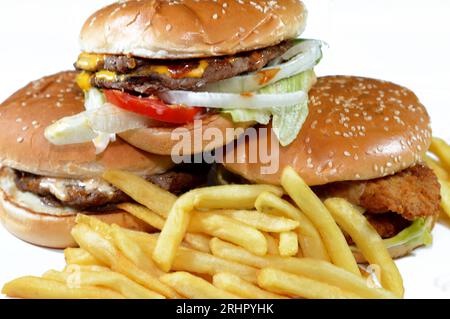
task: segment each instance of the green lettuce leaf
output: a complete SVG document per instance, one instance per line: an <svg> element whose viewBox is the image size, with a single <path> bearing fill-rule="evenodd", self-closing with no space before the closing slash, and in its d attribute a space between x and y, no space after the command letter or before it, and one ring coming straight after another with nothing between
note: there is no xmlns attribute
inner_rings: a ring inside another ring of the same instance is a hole
<svg viewBox="0 0 450 319"><path fill-rule="evenodd" d="M383 241L388 249L397 246L409 245L413 246L422 245L431 245L432 241L432 236L430 230L429 219L421 218L416 220L408 227L402 231L392 238L386 239Z"/></svg>
<svg viewBox="0 0 450 319"><path fill-rule="evenodd" d="M234 122L248 122L253 121L262 124L268 124L272 115L273 119L272 126L275 134L279 140L281 145L285 146L291 143L297 136L308 115L308 99L303 102L289 107L278 107L268 110L248 110L240 109L238 110L224 111L232 116ZM309 70L286 79L281 80L266 87L258 91L258 93L265 94L289 93L299 91L308 92L317 79L313 70Z"/></svg>

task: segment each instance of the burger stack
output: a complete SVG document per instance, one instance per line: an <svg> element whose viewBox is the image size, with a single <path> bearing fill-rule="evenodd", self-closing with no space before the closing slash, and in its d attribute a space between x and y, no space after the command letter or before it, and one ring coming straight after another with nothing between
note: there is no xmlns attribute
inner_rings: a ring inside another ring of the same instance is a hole
<svg viewBox="0 0 450 319"><path fill-rule="evenodd" d="M417 237L417 231L428 235L439 213L439 186L436 176L421 160L431 144L430 120L425 108L410 90L392 83L359 77L338 76L316 77L314 67L322 59L321 41L299 38L306 25L307 11L300 0L253 1L239 0L196 1L192 0L118 1L100 10L87 19L80 33L81 53L75 63L75 71L63 72L34 81L3 102L0 123L7 128L0 137L0 159L2 166L0 180L1 219L5 227L16 236L28 242L46 247L63 248L74 245L70 232L77 213L94 214L106 221L134 229L146 229L144 224L117 208L117 204L132 201L128 196L102 179L101 174L108 169L121 169L137 174L177 195L206 184L209 167L203 164L175 165L173 155L187 156L214 151L232 143L240 157L236 160L224 162L220 170L240 181L280 185L280 173L286 165L292 166L320 197L340 196L363 208L368 219L383 238L392 238L390 252L396 258L427 242L427 236ZM266 142L279 144L279 169L271 173L261 171L262 161L251 161L248 144ZM212 128L222 139L192 139L180 150L175 134L182 131L192 137L204 137ZM248 128L267 129L271 134L253 136L249 139L238 139ZM403 234L403 242L395 241L399 233Z"/></svg>

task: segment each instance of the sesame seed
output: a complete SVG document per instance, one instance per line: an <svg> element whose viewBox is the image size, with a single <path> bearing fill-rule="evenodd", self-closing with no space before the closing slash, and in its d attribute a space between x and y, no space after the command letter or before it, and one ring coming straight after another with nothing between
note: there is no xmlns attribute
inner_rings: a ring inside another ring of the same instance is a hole
<svg viewBox="0 0 450 319"><path fill-rule="evenodd" d="M351 156L351 153L347 151L344 151L344 156L349 157Z"/></svg>
<svg viewBox="0 0 450 319"><path fill-rule="evenodd" d="M17 137L17 143L21 143L25 140L24 139L23 137L19 137L18 139Z"/></svg>
<svg viewBox="0 0 450 319"><path fill-rule="evenodd" d="M218 18L218 14L216 13L214 14L213 14L212 18L215 20L219 19Z"/></svg>
<svg viewBox="0 0 450 319"><path fill-rule="evenodd" d="M165 30L166 28L167 33L168 32L172 30L172 25L171 24L167 24Z"/></svg>

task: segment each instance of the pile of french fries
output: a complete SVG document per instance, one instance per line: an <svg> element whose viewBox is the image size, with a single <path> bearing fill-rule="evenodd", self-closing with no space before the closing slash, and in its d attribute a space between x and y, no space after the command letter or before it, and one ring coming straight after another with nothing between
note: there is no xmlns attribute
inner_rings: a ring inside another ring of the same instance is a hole
<svg viewBox="0 0 450 319"><path fill-rule="evenodd" d="M32 298L123 298L140 299L169 298L229 299L236 298L263 299L290 298L402 298L404 293L401 275L378 234L367 221L360 209L340 198L331 198L322 202L291 167L286 167L282 175L282 188L269 185L231 185L199 188L177 197L137 176L121 171L108 171L103 175L106 180L129 195L136 203L122 204L118 207L146 222L156 230L152 233L139 232L107 224L92 216L78 215L72 234L80 248L65 249L66 267L61 271L52 270L39 277L24 277L11 281L3 287L3 293L11 297ZM449 214L450 202L449 187L450 149L446 144L434 138L431 151L439 157L439 161L427 156L426 161L436 172L443 187L443 208ZM358 266L342 231L351 237L368 262L378 267L377 278L370 277Z"/></svg>
<svg viewBox="0 0 450 319"><path fill-rule="evenodd" d="M441 188L441 208L450 219L450 147L444 140L437 138L433 138L429 151L432 153L432 156L426 156L425 161L429 167L433 169L434 172L438 178Z"/></svg>

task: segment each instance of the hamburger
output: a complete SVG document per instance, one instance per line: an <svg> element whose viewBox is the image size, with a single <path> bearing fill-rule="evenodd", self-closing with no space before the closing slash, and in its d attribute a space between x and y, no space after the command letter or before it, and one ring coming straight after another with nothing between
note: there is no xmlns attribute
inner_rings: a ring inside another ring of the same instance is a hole
<svg viewBox="0 0 450 319"><path fill-rule="evenodd" d="M118 209L117 204L131 201L129 197L102 179L101 174L108 169L116 169L125 170L142 176L161 187L174 193L181 193L202 183L200 175L180 167L175 168L170 158L147 153L131 146L120 139L114 142L98 157L93 143L59 146L52 145L44 138L44 128L57 119L75 114L83 110L83 92L75 85L76 72L63 72L34 81L17 92L1 104L0 126L4 129L0 137L0 218L4 226L14 235L29 243L52 248L65 248L75 244L70 234L70 230L75 223L75 218L78 213L94 215L107 222L138 230L148 230L146 224Z"/></svg>
<svg viewBox="0 0 450 319"><path fill-rule="evenodd" d="M93 136L92 131L119 135L127 142L145 151L165 155L173 155L174 146L180 141L173 134L182 131L201 138L193 142L176 155L188 155L209 151L222 146L237 138L248 127L258 123L266 124L273 118L274 130L282 144L286 145L294 140L307 114L307 92L315 80L313 69L322 57L321 41L298 39L305 27L307 12L300 0L250 1L142 0L119 1L99 10L88 19L81 30L80 41L82 52L75 64L79 74L77 82L86 93L86 112L60 121L47 129L46 137L56 145L90 141ZM203 136L209 128L217 129L223 138L211 140Z"/></svg>
<svg viewBox="0 0 450 319"><path fill-rule="evenodd" d="M238 175L251 182L279 185L282 169L288 165L294 168L320 198L341 197L362 208L368 220L386 242L392 257L399 257L407 254L416 247L431 243L431 230L440 212L440 186L434 173L422 160L431 143L431 136L430 120L426 110L412 91L392 83L368 78L345 76L329 76L319 78L316 84L309 93L310 114L295 141L288 146L280 148L278 154L272 154L279 162L279 170L271 174L263 174L261 161L251 161L250 143L256 143L259 147L277 142L271 134L264 134L251 138L240 138L234 151L234 161L225 162L224 166L228 171ZM359 261L363 261L363 257L354 246L355 255ZM262 128L272 129L270 125ZM352 238L346 237L350 243Z"/></svg>

